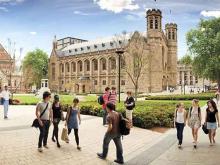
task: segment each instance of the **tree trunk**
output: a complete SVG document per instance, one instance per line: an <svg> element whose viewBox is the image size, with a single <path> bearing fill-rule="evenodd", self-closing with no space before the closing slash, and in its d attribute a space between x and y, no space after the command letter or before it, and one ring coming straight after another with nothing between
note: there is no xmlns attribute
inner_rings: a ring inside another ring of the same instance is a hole
<svg viewBox="0 0 220 165"><path fill-rule="evenodd" d="M135 102L137 102L138 90L138 85L135 85Z"/></svg>
<svg viewBox="0 0 220 165"><path fill-rule="evenodd" d="M218 91L220 91L220 80L217 81L218 85Z"/></svg>

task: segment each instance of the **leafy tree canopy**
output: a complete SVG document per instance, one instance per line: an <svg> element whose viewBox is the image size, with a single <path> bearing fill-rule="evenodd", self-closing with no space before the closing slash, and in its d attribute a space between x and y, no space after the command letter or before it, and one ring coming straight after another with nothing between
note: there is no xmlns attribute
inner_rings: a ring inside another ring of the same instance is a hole
<svg viewBox="0 0 220 165"><path fill-rule="evenodd" d="M218 82L219 88L220 86L220 18L215 18L213 19L205 20L201 20L197 28L195 29L190 30L187 34L187 44L189 48L190 53L194 56L193 64L193 68L195 72L195 73L204 78L207 78Z"/></svg>
<svg viewBox="0 0 220 165"><path fill-rule="evenodd" d="M27 85L30 85L37 84L38 88L40 86L40 82L42 78L46 78L48 73L48 55L43 51L39 49L37 49L31 52L28 52L26 56L25 56L23 61L22 62L22 68L24 75L25 79L28 80Z"/></svg>
<svg viewBox="0 0 220 165"><path fill-rule="evenodd" d="M180 60L180 62L181 64L190 65L193 63L193 60L191 56L190 55L187 55L183 56Z"/></svg>

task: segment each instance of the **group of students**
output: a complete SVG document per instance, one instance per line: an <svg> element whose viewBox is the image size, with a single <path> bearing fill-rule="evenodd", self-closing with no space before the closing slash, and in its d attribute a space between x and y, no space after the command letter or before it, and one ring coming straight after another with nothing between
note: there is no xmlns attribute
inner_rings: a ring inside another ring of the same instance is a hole
<svg viewBox="0 0 220 165"><path fill-rule="evenodd" d="M192 105L189 110L187 114L187 112L184 107L184 104L182 103L177 104L174 115L174 127L176 127L177 133L178 144L178 148L181 148L183 140L183 131L186 124L187 122L188 126L192 129L193 145L193 146L196 150L197 146L198 140L198 131L199 129L202 125L202 118L201 109L199 105L199 100L193 98ZM215 144L215 140L216 130L220 125L218 111L216 103L212 100L207 101L207 107L206 111L204 127L208 128L208 134L210 143L210 147L211 146Z"/></svg>
<svg viewBox="0 0 220 165"><path fill-rule="evenodd" d="M43 92L43 100L37 104L36 109L36 113L37 119L39 123L39 128L40 132L38 144L38 151L43 153L43 148L48 149L47 142L50 124L52 122L54 127L52 137L52 141L57 143L57 147L60 148L61 146L59 142L58 134L59 130L59 124L61 120L65 121L65 125L68 130L68 135L74 130L75 139L77 146L77 150L81 150L79 143L79 134L78 136L79 125L81 122L80 112L79 105L79 101L77 98L73 99L73 103L68 109L67 113L65 118L62 110L62 106L60 103L58 94L54 96L54 100L52 104L50 102L51 97L51 93L47 92ZM122 143L121 142L121 135L119 125L119 123L122 117L116 110L116 99L117 95L114 87L110 92L110 88L107 87L103 96L104 100L105 100L102 106L104 113L103 121L103 125L108 125L108 127L104 137L103 144L103 150L101 153L97 153L97 156L102 159L104 159L107 157L109 144L112 139L115 143L116 149L116 154L117 158L114 162L121 164L124 163ZM132 112L135 104L132 95L131 97L131 92L127 92L128 96L125 102L126 111L132 111L126 114L132 121ZM69 144L69 139L65 141Z"/></svg>
<svg viewBox="0 0 220 165"><path fill-rule="evenodd" d="M79 145L79 138L78 133L79 125L81 122L80 112L78 104L79 104L79 100L77 98L73 99L73 103L72 104L68 109L66 116L65 118L64 115L62 111L62 105L61 105L59 100L59 96L57 95L54 96L54 100L52 104L50 102L51 97L51 93L49 92L44 92L43 95L43 100L37 104L36 109L36 114L39 124L39 128L40 132L38 144L38 150L39 152L43 152L43 147L47 149L48 149L47 140L48 138L49 128L52 121L54 127L52 135L52 141L57 143L57 147L60 148L61 146L59 142L59 136L58 134L59 130L59 126L58 126L61 120L66 122L65 123L65 127L66 125L68 129L68 136L71 132L73 128L74 131L75 139L77 145L77 149L81 151L81 147ZM69 143L69 140L65 142Z"/></svg>

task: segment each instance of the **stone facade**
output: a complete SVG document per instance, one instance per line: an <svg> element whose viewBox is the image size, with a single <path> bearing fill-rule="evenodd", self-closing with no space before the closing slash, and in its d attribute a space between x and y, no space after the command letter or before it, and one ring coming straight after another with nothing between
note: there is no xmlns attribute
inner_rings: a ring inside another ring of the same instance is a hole
<svg viewBox="0 0 220 165"><path fill-rule="evenodd" d="M20 92L24 91L24 88L22 75L20 72L16 71L15 62L15 58L11 58L11 57L1 44L0 45L0 87L2 90L4 86L7 85L12 92Z"/></svg>
<svg viewBox="0 0 220 165"><path fill-rule="evenodd" d="M72 43L68 42L66 46L62 47L62 45L58 48L58 41L62 41L63 45L65 45L64 40L53 40L53 47L49 62L49 88L53 91L68 91L76 93L98 93L103 92L106 86L112 87L113 86L118 87L119 85L118 79L119 65L119 56L115 53L122 41L121 40L115 41L113 37L109 38L104 38L93 41L89 41L77 39L78 43ZM147 25L147 33L135 33L131 36L126 38L127 45L124 49L132 49L132 38L138 34L142 35L144 47L143 53L144 53L145 64L144 69L139 80L139 92L145 93L150 92L160 92L164 90L169 86L176 87L177 83L177 25L173 23L166 24L165 29L165 33L162 29L162 11L153 9L147 11L146 15ZM128 90L134 91L134 87L124 67L128 67L129 63L132 59L125 53L123 57L125 57L121 62L121 69L120 67L121 75L121 79L120 85L122 93Z"/></svg>

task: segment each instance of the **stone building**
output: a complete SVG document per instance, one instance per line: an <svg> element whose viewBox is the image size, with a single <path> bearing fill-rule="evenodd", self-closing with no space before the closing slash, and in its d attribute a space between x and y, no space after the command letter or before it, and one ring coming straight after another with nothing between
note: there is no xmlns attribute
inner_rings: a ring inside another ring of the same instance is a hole
<svg viewBox="0 0 220 165"><path fill-rule="evenodd" d="M12 92L19 92L24 91L23 81L21 72L17 71L15 64L15 58L11 58L11 57L8 52L4 49L4 48L0 43L0 86L2 90L4 86L7 85Z"/></svg>
<svg viewBox="0 0 220 165"><path fill-rule="evenodd" d="M89 41L68 37L63 39L53 41L53 47L49 62L49 88L53 91L68 91L76 93L98 93L103 92L106 86L119 88L119 78L118 74L119 70L119 56L115 53L122 43L122 40L115 41L114 37L105 38ZM145 93L150 92L160 92L164 90L169 86L175 87L177 83L177 25L173 23L169 23L165 25L165 31L162 30L162 12L159 10L154 9L146 11L146 19L147 25L146 27L147 33L134 33L130 36L126 36L126 45L123 49L128 49L132 48L132 38L136 35L140 35L143 37L144 51L146 65L148 65L141 75L139 82L139 92ZM121 80L120 85L122 92L129 90L134 90L131 80L124 68L130 60L128 55L124 54L125 59L121 61L121 67L120 69L121 73L120 78Z"/></svg>
<svg viewBox="0 0 220 165"><path fill-rule="evenodd" d="M182 64L178 62L177 71L178 71L177 74L177 84L178 86L182 86L185 85L185 86L201 88L202 89L206 87L204 86L208 87L212 85L212 82L209 80L200 78L193 73L192 65L188 65Z"/></svg>

